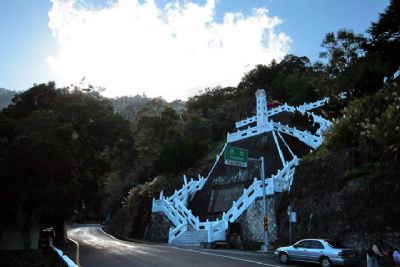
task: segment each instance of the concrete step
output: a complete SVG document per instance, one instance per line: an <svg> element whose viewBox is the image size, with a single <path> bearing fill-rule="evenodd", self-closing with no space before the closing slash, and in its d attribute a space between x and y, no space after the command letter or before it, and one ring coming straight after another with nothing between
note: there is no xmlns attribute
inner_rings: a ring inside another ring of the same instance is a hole
<svg viewBox="0 0 400 267"><path fill-rule="evenodd" d="M207 242L207 231L205 230L201 230L197 231L195 230L191 230L184 233L183 234L172 241L171 244L178 245L190 246L194 246L199 247L200 243Z"/></svg>

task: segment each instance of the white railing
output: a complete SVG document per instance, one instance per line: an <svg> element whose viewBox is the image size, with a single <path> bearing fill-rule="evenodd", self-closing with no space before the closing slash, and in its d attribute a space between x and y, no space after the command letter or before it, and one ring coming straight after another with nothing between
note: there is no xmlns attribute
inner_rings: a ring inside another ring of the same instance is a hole
<svg viewBox="0 0 400 267"><path fill-rule="evenodd" d="M209 242L213 242L219 240L226 240L226 232L229 226L228 220L224 219L220 220L218 220L214 222L208 222L207 233L208 233L207 237L207 241Z"/></svg>
<svg viewBox="0 0 400 267"><path fill-rule="evenodd" d="M233 201L232 207L226 212L225 217L229 222L233 222L254 202L255 198L262 196L262 181L255 178L253 183L246 189L244 189L243 193L237 201ZM274 194L273 183L271 178L265 180L266 186L266 195L270 195Z"/></svg>
<svg viewBox="0 0 400 267"><path fill-rule="evenodd" d="M294 110L299 110L300 112L304 114L307 110L311 110L322 106L326 104L329 100L328 98L325 98L318 101L312 103L308 103L294 107L290 106L286 103L282 105L275 108L273 108L267 111L267 116L269 117L284 111L292 112L292 113L296 111ZM252 116L240 121L235 123L236 128L240 128L250 124L253 123L257 122L257 116Z"/></svg>
<svg viewBox="0 0 400 267"><path fill-rule="evenodd" d="M184 183L180 189L179 190L175 190L174 194L167 198L168 201L172 201L176 198L185 203L187 202L189 196L193 195L196 191L201 190L204 185L206 181L206 178L202 177L199 174L198 179L199 180L195 180L192 178L188 183L186 176L182 177L184 178Z"/></svg>
<svg viewBox="0 0 400 267"><path fill-rule="evenodd" d="M173 240L180 236L186 232L187 232L187 223L185 222L174 228L175 229L170 228L169 232L169 236L168 243L171 244Z"/></svg>
<svg viewBox="0 0 400 267"><path fill-rule="evenodd" d="M299 158L295 157L289 162L287 162L285 166L280 170L279 170L277 174L273 176L274 186L274 188L275 192L279 192L288 191L290 188L292 182L295 169L295 168L299 163Z"/></svg>
<svg viewBox="0 0 400 267"><path fill-rule="evenodd" d="M200 230L200 222L199 217L195 217L192 212L192 211L187 208L182 202L177 199L175 199L173 204L176 209L182 217L184 217L187 223L188 223L194 228L197 230Z"/></svg>
<svg viewBox="0 0 400 267"><path fill-rule="evenodd" d="M263 133L268 132L272 130L271 124L269 123L268 125L249 128L244 130L239 130L236 132L227 134L227 141L228 143L238 141L247 138L262 134Z"/></svg>
<svg viewBox="0 0 400 267"><path fill-rule="evenodd" d="M252 123L257 122L257 116L253 116L248 118L247 118L241 121L235 123L236 128L240 128Z"/></svg>
<svg viewBox="0 0 400 267"><path fill-rule="evenodd" d="M252 184L246 189L244 189L242 194L238 200L233 202L231 208L225 213L223 213L221 220L200 222L199 217L194 216L191 210L186 207L186 203L182 202L177 193L175 198L167 198L163 196L163 193L160 193L160 199L158 200L153 199L153 212L163 212L176 228L170 228L169 237L169 243L187 231L190 224L195 230L207 230L207 242L213 242L217 240L225 240L229 222L234 222L239 218L258 197L262 197L263 192L262 181L259 179L255 178ZM271 177L265 180L266 195L273 195L275 191L281 191L286 188L290 187L295 167L298 165L299 159L295 156L290 162L286 162L284 167Z"/></svg>
<svg viewBox="0 0 400 267"><path fill-rule="evenodd" d="M323 138L312 134L307 131L302 131L295 129L297 128L292 128L286 125L281 124L279 123L271 122L269 123L272 124L272 129L292 136L297 138L311 147L315 149L321 145L323 141Z"/></svg>
<svg viewBox="0 0 400 267"><path fill-rule="evenodd" d="M297 106L296 109L302 112L303 113L308 110L314 109L322 106L328 103L329 102L329 98L326 97L326 98L320 100L312 103L306 103L302 105Z"/></svg>
<svg viewBox="0 0 400 267"><path fill-rule="evenodd" d="M176 227L182 224L182 223L186 223L186 218L185 218L172 206L170 202L165 199L165 197L161 196L160 195L160 199L157 200L153 198L152 212L163 212L167 217L175 226Z"/></svg>
<svg viewBox="0 0 400 267"><path fill-rule="evenodd" d="M297 138L311 147L315 149L322 144L323 138L319 136L314 135L306 131L301 131L283 124L277 123L270 121L268 125L256 127L238 131L234 133L227 133L227 139L228 143L241 140L247 138L261 134L267 132L274 130L285 133Z"/></svg>
<svg viewBox="0 0 400 267"><path fill-rule="evenodd" d="M206 178L206 180L208 179L216 166L219 160L222 156L227 145L227 143L225 143L220 153L218 155L217 153L216 160L213 165L208 174Z"/></svg>

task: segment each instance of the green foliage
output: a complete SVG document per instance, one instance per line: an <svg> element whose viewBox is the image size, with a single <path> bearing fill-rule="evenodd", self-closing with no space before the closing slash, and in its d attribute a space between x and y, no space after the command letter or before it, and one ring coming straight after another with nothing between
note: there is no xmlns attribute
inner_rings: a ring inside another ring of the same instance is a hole
<svg viewBox="0 0 400 267"><path fill-rule="evenodd" d="M254 92L258 89L263 88L267 90L268 98L296 105L305 102L315 101L319 96L318 91L318 87L320 76L318 72L312 67L308 58L306 57L300 57L293 55L286 55L284 59L279 64L274 61L269 66L259 65L244 76L238 86L238 94L241 98L242 96L254 98Z"/></svg>
<svg viewBox="0 0 400 267"><path fill-rule="evenodd" d="M128 169L135 156L133 149L133 137L129 123L114 113L110 102L101 98L96 92L91 89L84 91L77 88L56 89L54 83L36 85L24 93L19 94L13 99L12 104L3 111L0 117L1 127L5 130L0 133L1 146L0 157L1 164L0 171L0 182L5 193L0 196L0 200L2 212L8 214L22 215L25 224L30 224L33 218L39 219L42 224L55 224L68 218L76 209L80 209L80 205L83 201L90 212L99 212L103 195L104 180L108 173L118 170ZM14 218L10 216L7 221L12 223Z"/></svg>
<svg viewBox="0 0 400 267"><path fill-rule="evenodd" d="M372 96L368 96L355 100L346 108L342 118L337 121L327 134L324 146L330 151L338 151L347 148L355 148L358 152L359 159L362 163L375 162L379 164L396 164L399 160L399 142L400 118L399 114L400 104L400 98L398 85L381 91Z"/></svg>
<svg viewBox="0 0 400 267"><path fill-rule="evenodd" d="M367 46L368 51L382 62L382 70L384 74L390 81L394 78L394 74L399 71L400 61L400 3L396 0L391 0L391 1L385 12L380 14L378 21L373 23L372 24L368 31L372 36L371 43Z"/></svg>
<svg viewBox="0 0 400 267"><path fill-rule="evenodd" d="M111 99L115 112L119 114L124 118L130 121L133 121L136 117L137 113L150 101L150 98L146 97L145 95L141 96L139 95L135 95L137 96L130 97L126 96L120 97L113 99Z"/></svg>
<svg viewBox="0 0 400 267"><path fill-rule="evenodd" d="M337 77L341 73L345 71L361 57L364 56L365 52L363 48L363 44L367 41L361 34L355 34L351 31L343 29L336 32L336 34L332 32L326 34L324 39L321 45L326 51L320 52L320 57L328 59L328 65L327 70L329 74L333 77Z"/></svg>

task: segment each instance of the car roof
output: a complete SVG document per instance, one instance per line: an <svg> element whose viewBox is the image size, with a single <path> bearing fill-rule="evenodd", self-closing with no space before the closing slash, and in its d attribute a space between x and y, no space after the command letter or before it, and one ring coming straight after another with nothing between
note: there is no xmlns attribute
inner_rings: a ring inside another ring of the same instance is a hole
<svg viewBox="0 0 400 267"><path fill-rule="evenodd" d="M320 239L314 238L316 239L303 239L298 241L298 242L305 241L326 241L326 239Z"/></svg>

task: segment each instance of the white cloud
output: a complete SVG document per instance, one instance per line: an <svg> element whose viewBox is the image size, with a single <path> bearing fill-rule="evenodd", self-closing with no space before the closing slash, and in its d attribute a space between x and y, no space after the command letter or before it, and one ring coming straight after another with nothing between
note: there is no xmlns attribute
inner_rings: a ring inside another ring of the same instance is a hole
<svg viewBox="0 0 400 267"><path fill-rule="evenodd" d="M52 0L52 8L49 13L49 25L58 44L58 55L48 57L48 63L60 78L59 85L76 83L83 77L92 84L106 87L105 95L110 96L131 95L144 93L150 97L161 96L169 100L179 98L184 99L209 86L236 86L243 74L257 64L268 64L273 58L280 60L289 50L290 38L283 33L276 33L275 28L281 21L276 17L269 17L267 8L254 9L252 14L248 16L238 13L226 13L222 22L215 22L215 0L209 0L203 5L186 1L182 3L176 1L159 8L153 0L142 1L136 0L119 0L102 9L95 9L82 2L74 0Z"/></svg>

